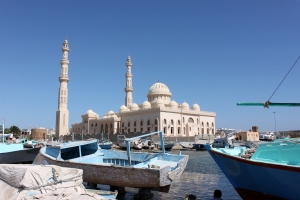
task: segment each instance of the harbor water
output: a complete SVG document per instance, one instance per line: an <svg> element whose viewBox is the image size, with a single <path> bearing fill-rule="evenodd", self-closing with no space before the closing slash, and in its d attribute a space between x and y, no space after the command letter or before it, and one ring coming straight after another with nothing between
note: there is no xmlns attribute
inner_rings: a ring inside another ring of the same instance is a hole
<svg viewBox="0 0 300 200"><path fill-rule="evenodd" d="M189 160L186 168L180 179L175 181L171 186L170 191L167 193L157 192L153 191L153 200L163 200L167 199L182 200L184 199L185 194L193 194L199 199L212 199L214 190L218 189L222 191L222 199L227 200L240 200L241 198L232 186L226 177L222 172L215 162L211 157L207 151L202 151L186 150L181 152L180 154L189 155ZM138 189L125 187L126 195L122 199L130 200L134 199L134 194L138 193ZM104 186L100 186L101 189L108 189ZM172 153L178 153L177 149L176 151L172 151Z"/></svg>

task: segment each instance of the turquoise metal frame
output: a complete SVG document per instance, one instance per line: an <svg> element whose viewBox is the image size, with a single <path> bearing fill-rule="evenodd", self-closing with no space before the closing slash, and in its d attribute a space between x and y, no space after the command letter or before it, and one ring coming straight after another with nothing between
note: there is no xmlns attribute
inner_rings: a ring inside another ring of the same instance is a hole
<svg viewBox="0 0 300 200"><path fill-rule="evenodd" d="M159 134L161 143L161 146L163 154L165 154L165 149L163 137L162 131L157 131L159 132L154 132L147 134L142 135L135 137L131 138L127 138L125 139L127 152L128 158L129 166L131 166L131 156L130 145L130 141L135 140L139 138L140 138L152 135Z"/></svg>

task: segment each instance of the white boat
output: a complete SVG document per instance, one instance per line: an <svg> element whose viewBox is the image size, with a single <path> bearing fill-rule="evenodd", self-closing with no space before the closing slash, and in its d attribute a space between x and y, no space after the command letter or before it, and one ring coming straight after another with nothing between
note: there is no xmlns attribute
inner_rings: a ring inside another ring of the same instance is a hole
<svg viewBox="0 0 300 200"><path fill-rule="evenodd" d="M122 148L126 148L126 143L125 139L126 141L126 136L124 135L118 135L117 138L117 142L118 146ZM136 141L131 141L130 144L130 148L134 148L132 147L136 144L134 142Z"/></svg>
<svg viewBox="0 0 300 200"><path fill-rule="evenodd" d="M168 192L172 182L180 178L181 175L186 167L188 159L188 155L181 155L164 153L158 153L138 152L132 153L127 148L127 152L101 149L99 149L97 140L93 140L89 141L82 141L65 143L41 148L40 152L34 161L34 164L55 165L66 167L78 168L83 170L83 180L88 183L101 184L124 187L146 188L152 190L156 190L164 192ZM157 134L157 132L151 134Z"/></svg>

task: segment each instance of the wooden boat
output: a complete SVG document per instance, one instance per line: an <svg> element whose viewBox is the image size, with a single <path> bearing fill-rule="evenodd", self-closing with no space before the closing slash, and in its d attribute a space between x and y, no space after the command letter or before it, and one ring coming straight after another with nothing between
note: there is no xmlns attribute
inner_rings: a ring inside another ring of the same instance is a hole
<svg viewBox="0 0 300 200"><path fill-rule="evenodd" d="M83 170L83 181L90 183L126 187L142 188L164 192L168 192L171 184L174 180L179 179L181 175L186 167L188 159L188 155L179 155L164 153L151 153L143 152L130 153L130 149L128 152L100 149L99 149L97 140L92 140L90 141L86 141L72 142L51 146L41 148L40 152L34 161L34 164L55 165L66 167L77 168Z"/></svg>
<svg viewBox="0 0 300 200"><path fill-rule="evenodd" d="M117 138L117 142L118 146L122 148L126 148L126 141L125 143L126 136L124 135L118 135ZM131 141L130 144L130 148L133 148L134 144L135 146L135 141Z"/></svg>
<svg viewBox="0 0 300 200"><path fill-rule="evenodd" d="M31 164L35 158L38 153L39 153L40 147L34 148L24 148L23 144L27 141L25 140L18 140L14 142L9 140L5 141L7 142L0 143L0 164L17 164L21 163L26 164ZM19 143L14 143L17 142Z"/></svg>
<svg viewBox="0 0 300 200"><path fill-rule="evenodd" d="M300 160L299 156L300 150L300 139L280 139L273 142L260 144L256 150L255 148L249 149L240 146L232 148L214 148L209 145L205 145L209 153L226 176L232 185L243 199L299 199L300 195L298 184L300 177Z"/></svg>
<svg viewBox="0 0 300 200"><path fill-rule="evenodd" d="M99 142L99 147L102 149L111 149L113 144L109 139L104 139L103 136L103 131L102 134L102 138Z"/></svg>

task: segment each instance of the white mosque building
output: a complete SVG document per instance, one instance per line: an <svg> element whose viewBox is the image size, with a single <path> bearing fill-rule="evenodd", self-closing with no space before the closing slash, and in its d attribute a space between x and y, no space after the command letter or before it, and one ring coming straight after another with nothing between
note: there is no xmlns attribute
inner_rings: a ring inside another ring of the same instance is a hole
<svg viewBox="0 0 300 200"><path fill-rule="evenodd" d="M133 92L132 81L132 75L131 71L132 63L129 55L126 62L127 72L125 76L126 78L126 84L125 91L126 95L125 100L125 104L120 106L119 111L116 112L110 111L101 118L100 118L98 114L91 110L82 115L82 122L73 124L71 126L70 132L76 134L97 134L101 133L112 134L121 133L119 134L134 133L145 133L162 130L165 136L174 136L178 137L193 136L199 134L214 134L215 130L215 119L216 113L214 112L201 111L199 104L193 104L191 108L188 103L184 102L180 104L173 100L171 100L172 94L167 86L159 81L151 86L147 94L148 100L140 104L133 103L132 92Z"/></svg>

